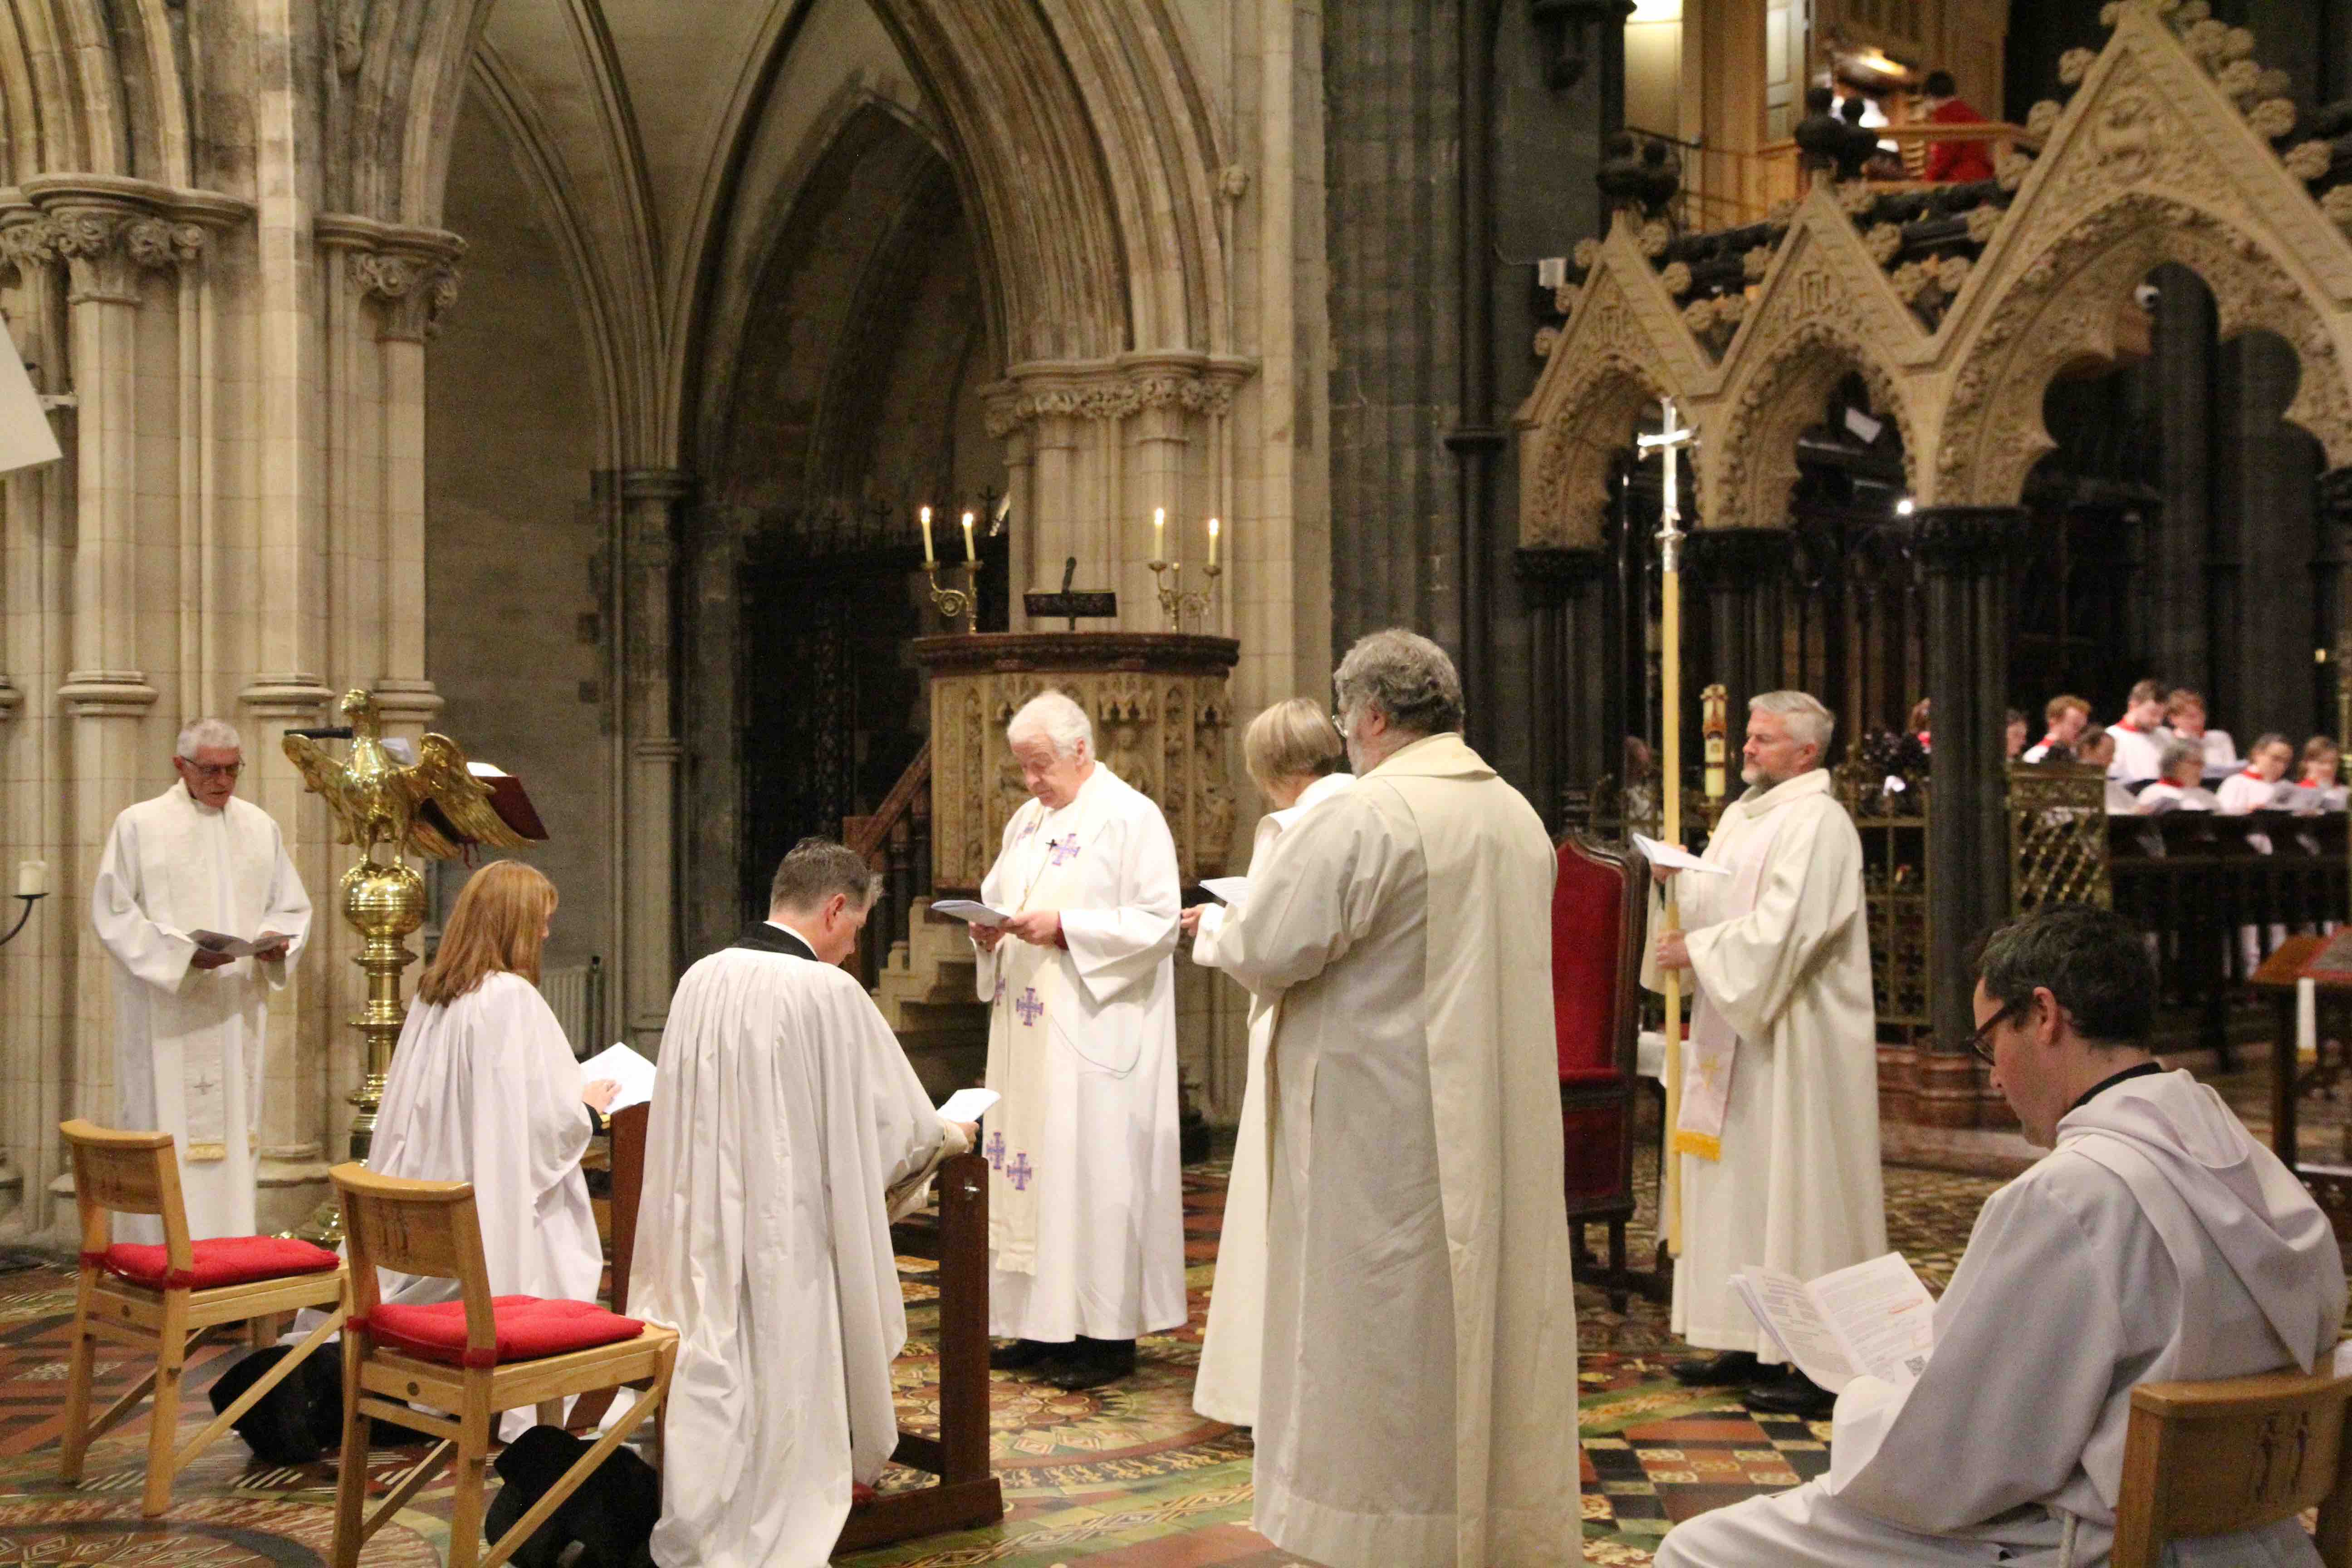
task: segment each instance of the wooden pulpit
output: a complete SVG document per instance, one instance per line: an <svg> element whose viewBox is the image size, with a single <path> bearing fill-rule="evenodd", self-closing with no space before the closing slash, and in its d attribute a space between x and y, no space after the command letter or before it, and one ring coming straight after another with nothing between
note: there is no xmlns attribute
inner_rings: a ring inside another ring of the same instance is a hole
<svg viewBox="0 0 2352 1568"><path fill-rule="evenodd" d="M893 1248L900 1254L938 1262L940 1435L936 1438L902 1432L894 1462L938 1478L930 1486L876 1496L854 1505L835 1548L836 1553L869 1549L904 1540L993 1523L1005 1514L1000 1481L990 1469L989 1286L987 1164L977 1153L969 1153L942 1162L935 1180L937 1213L914 1215L892 1226ZM643 1181L647 1107L639 1105L615 1114L611 1121L612 1302L614 1310L625 1312ZM572 1416L574 1426L601 1417L602 1410Z"/></svg>

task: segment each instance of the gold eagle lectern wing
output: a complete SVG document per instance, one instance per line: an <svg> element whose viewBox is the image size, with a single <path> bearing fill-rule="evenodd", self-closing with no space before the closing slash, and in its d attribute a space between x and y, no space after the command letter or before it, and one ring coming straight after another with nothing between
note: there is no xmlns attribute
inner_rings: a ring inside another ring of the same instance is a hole
<svg viewBox="0 0 2352 1568"><path fill-rule="evenodd" d="M527 847L527 841L508 826L492 805L490 790L470 773L462 750L446 736L428 732L418 744L418 763L397 771L397 778L415 810L409 832L409 847L419 854L444 859L457 858L466 843L478 843L496 848L516 850Z"/></svg>
<svg viewBox="0 0 2352 1568"><path fill-rule="evenodd" d="M315 741L306 736L289 733L283 736L283 751L303 777L309 789L325 800L337 823L337 842L346 845L357 845L355 814L347 791L348 772L343 762L329 755Z"/></svg>

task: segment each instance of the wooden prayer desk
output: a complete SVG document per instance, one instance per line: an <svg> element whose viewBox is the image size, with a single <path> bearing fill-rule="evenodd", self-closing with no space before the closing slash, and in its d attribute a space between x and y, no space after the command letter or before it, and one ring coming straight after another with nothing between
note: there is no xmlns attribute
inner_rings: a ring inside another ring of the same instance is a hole
<svg viewBox="0 0 2352 1568"><path fill-rule="evenodd" d="M988 1198L985 1161L975 1152L944 1160L936 1174L937 1213L913 1215L892 1226L892 1246L898 1254L938 1261L940 1435L935 1438L902 1432L893 1460L939 1478L931 1486L880 1495L853 1507L835 1548L836 1554L994 1522L1005 1514L1000 1481L992 1473L990 1455ZM625 1313L644 1173L647 1108L642 1104L616 1113L610 1121L613 1310Z"/></svg>
<svg viewBox="0 0 2352 1568"><path fill-rule="evenodd" d="M2273 1004L2272 1110L2273 1150L2282 1161L2316 1188L2322 1182L2336 1189L2352 1185L2352 1166L2305 1164L2298 1158L2297 1110L2300 1095L2310 1088L2322 1087L2341 1074L2341 1067L2315 1070L2312 1083L2300 1084L2296 1031L2296 982L2312 978L2321 1000L2352 1003L2352 926L2329 936L2303 935L2287 938L2255 972L2250 983L2257 993L2268 995ZM2323 1205L2334 1218L2338 1206L2324 1200Z"/></svg>

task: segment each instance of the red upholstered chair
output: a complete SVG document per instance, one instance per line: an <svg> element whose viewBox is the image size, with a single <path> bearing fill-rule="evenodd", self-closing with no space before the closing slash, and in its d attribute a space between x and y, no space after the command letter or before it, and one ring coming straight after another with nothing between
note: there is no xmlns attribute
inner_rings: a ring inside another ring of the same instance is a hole
<svg viewBox="0 0 2352 1568"><path fill-rule="evenodd" d="M669 1386L677 1344L676 1332L607 1311L591 1303L490 1295L472 1187L467 1184L428 1183L375 1174L354 1162L331 1171L343 1212L353 1309L343 1342L344 1425L331 1560L337 1568L356 1568L363 1542L455 1458L455 1494L446 1563L449 1568L497 1568L535 1532L586 1478L663 1403ZM542 1423L560 1423L564 1398L619 1386L646 1390L484 1556L482 1550L485 1469L499 1413L531 1405ZM443 1439L423 1462L364 1518L368 1418L386 1420ZM381 1301L377 1268L457 1280L460 1299L448 1303L387 1307Z"/></svg>
<svg viewBox="0 0 2352 1568"><path fill-rule="evenodd" d="M153 1389L142 1513L152 1518L168 1509L175 1475L294 1370L342 1325L347 1306L345 1276L336 1254L299 1241L262 1237L190 1240L173 1138L169 1133L110 1131L77 1118L59 1127L71 1152L82 1240L70 1354L60 1477L68 1483L79 1481L89 1444L122 1420ZM181 1382L188 1352L222 1327L252 1323L257 1343L274 1334L279 1315L306 1308L321 1310L326 1319L299 1345L187 1443L175 1446ZM102 1335L155 1350L156 1366L93 1423L89 1419L96 1343ZM111 1243L111 1215L114 1212L158 1215L166 1238L161 1246Z"/></svg>
<svg viewBox="0 0 2352 1568"><path fill-rule="evenodd" d="M1552 916L1552 973L1565 1153L1564 1186L1569 1219L1577 1231L1580 1255L1584 1226L1601 1222L1610 1228L1609 1267L1600 1277L1614 1310L1623 1311L1630 1291L1647 1283L1627 1268L1625 1228L1635 1209L1631 1155L1636 1109L1641 944L1646 915L1646 879L1637 858L1573 831L1559 843Z"/></svg>

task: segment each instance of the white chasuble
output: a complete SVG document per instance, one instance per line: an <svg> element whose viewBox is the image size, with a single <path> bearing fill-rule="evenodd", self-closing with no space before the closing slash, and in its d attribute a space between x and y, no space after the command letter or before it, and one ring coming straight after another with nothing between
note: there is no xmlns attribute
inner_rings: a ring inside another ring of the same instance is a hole
<svg viewBox="0 0 2352 1568"><path fill-rule="evenodd" d="M1007 936L993 952L977 952L977 994L992 1006L985 1085L1004 1098L986 1116L982 1147L991 1167L992 1332L999 1337L1130 1339L1186 1322L1172 965L1180 910L1180 880L1173 842L1157 805L1097 763L1067 805L1051 811L1034 798L1013 814L981 898L1000 910L1056 910L1066 946L1039 947Z"/></svg>
<svg viewBox="0 0 2352 1568"><path fill-rule="evenodd" d="M1245 901L1224 917L1216 941L1221 966L1261 996L1281 996L1266 1062L1273 1146L1253 1523L1281 1549L1336 1568L1548 1568L1581 1560L1576 1436L1577 1347L1550 984L1550 902L1556 862L1539 817L1455 734L1412 742L1284 831L1253 868Z"/></svg>
<svg viewBox="0 0 2352 1568"><path fill-rule="evenodd" d="M2346 1283L2331 1226L2294 1174L2251 1138L2213 1090L2179 1070L2114 1081L2059 1121L2056 1150L1985 1202L1950 1285L1935 1309L1935 1348L1919 1380L1903 1391L1861 1377L1840 1395L1832 1428L1832 1474L1777 1495L1751 1500L1675 1527L1656 1556L1661 1568L1950 1568L2002 1562L2028 1568L2094 1568L2109 1561L2134 1386L2142 1382L2225 1378L2325 1362L2341 1336ZM2167 1568L2317 1568L2319 1559L2301 1522L2291 1518L2265 1530L2169 1543L2160 1557Z"/></svg>
<svg viewBox="0 0 2352 1568"><path fill-rule="evenodd" d="M701 959L679 982L664 1032L649 1119L630 1312L678 1330L681 1343L667 1410L662 1517L652 1537L652 1557L665 1568L822 1568L851 1508L853 1484L875 1481L898 1442L890 1368L908 1334L884 1199L963 1147L961 1133L941 1121L894 1036L854 976L810 959L737 947Z"/></svg>
<svg viewBox="0 0 2352 1568"><path fill-rule="evenodd" d="M1696 985L1693 1034L1710 1017L1737 1038L1719 1129L1719 1158L1678 1154L1684 1249L1675 1272L1671 1329L1694 1346L1780 1357L1727 1283L1732 1273L1757 1263L1810 1279L1886 1251L1877 1119L1875 1033L1860 841L1824 771L1813 770L1776 786L1750 788L1726 808L1702 858L1734 875L1681 874L1676 886ZM1653 955L1663 906L1654 896L1644 954L1643 983L1660 988Z"/></svg>
<svg viewBox="0 0 2352 1568"><path fill-rule="evenodd" d="M1278 993L1251 995L1244 1089L1216 1255L1213 1283L1204 1330L1192 1405L1202 1415L1236 1426L1255 1426L1264 1336L1266 1215L1269 1187L1265 1063L1281 1000ZM1262 816L1254 834L1252 869L1264 866L1276 838L1307 812L1354 785L1352 774L1338 773L1316 779L1291 806ZM1202 910L1192 951L1195 963L1222 968L1221 934L1230 906L1209 905Z"/></svg>
<svg viewBox="0 0 2352 1568"><path fill-rule="evenodd" d="M261 808L233 795L221 812L203 806L177 782L164 794L128 808L115 818L91 892L92 924L113 961L118 1126L171 1132L174 1136L192 1238L255 1233L257 1147L268 994L282 987L307 938L312 909L275 822ZM210 971L194 969L191 932L202 930L248 939L272 930L290 938L287 959L274 964L244 958ZM118 1216L113 1228L117 1240L161 1242L161 1222L152 1216Z"/></svg>

